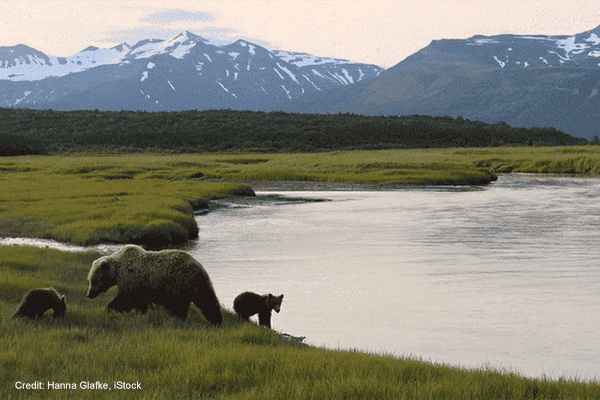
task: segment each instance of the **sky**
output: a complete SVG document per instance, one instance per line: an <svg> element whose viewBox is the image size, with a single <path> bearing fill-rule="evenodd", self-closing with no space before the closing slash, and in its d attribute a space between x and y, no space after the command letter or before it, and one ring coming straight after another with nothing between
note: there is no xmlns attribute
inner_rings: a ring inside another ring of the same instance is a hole
<svg viewBox="0 0 600 400"><path fill-rule="evenodd" d="M366 0L209 0L205 1L71 0L0 0L0 46L28 45L50 56L65 57L73 55L89 46L109 48L124 42L133 45L144 38L170 39L185 31L223 42L243 39L268 49L286 50L371 64L389 68L428 45L434 39L465 39L475 35L519 34L572 35L594 29L600 25L600 0L590 0Z"/></svg>

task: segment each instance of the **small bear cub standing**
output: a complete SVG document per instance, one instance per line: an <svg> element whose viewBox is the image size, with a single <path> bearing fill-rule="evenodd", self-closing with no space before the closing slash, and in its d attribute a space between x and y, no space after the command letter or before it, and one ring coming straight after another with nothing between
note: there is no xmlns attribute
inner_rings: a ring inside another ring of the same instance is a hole
<svg viewBox="0 0 600 400"><path fill-rule="evenodd" d="M64 317L67 308L65 295L61 295L53 288L37 288L28 291L23 298L17 310L12 317L15 318L19 317L40 318L47 310L52 309L54 318Z"/></svg>
<svg viewBox="0 0 600 400"><path fill-rule="evenodd" d="M271 311L274 310L279 314L284 295L276 296L271 294L261 295L251 292L244 292L237 296L234 301L234 310L243 320L248 321L250 317L258 313L259 319L259 325L271 328Z"/></svg>

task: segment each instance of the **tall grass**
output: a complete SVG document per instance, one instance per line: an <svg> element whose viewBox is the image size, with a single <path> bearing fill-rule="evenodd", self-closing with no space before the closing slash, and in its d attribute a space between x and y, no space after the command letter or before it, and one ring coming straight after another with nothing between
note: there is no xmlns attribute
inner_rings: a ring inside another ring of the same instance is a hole
<svg viewBox="0 0 600 400"><path fill-rule="evenodd" d="M103 242L140 243L156 246L187 241L198 236L198 229L193 216L194 210L207 206L210 199L233 194L252 194L252 190L246 185L239 184L202 182L195 178L199 172L188 166L169 168L167 157L160 160L150 157L131 160L126 157L106 159L102 157L26 157L0 160L0 236L32 236L46 238L83 245L90 245Z"/></svg>

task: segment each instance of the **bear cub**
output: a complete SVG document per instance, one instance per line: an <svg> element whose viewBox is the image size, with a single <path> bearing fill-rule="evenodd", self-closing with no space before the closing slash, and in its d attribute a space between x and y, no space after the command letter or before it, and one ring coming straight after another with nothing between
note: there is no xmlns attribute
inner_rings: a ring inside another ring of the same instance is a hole
<svg viewBox="0 0 600 400"><path fill-rule="evenodd" d="M276 296L271 294L261 295L251 292L243 292L235 298L233 307L235 311L244 321L248 321L250 317L258 313L259 319L259 325L271 328L271 311L274 310L279 314L284 295Z"/></svg>
<svg viewBox="0 0 600 400"><path fill-rule="evenodd" d="M15 318L19 317L40 318L47 310L52 309L54 318L64 317L67 308L65 295L61 295L53 288L37 288L27 292L23 298L17 310L12 317Z"/></svg>

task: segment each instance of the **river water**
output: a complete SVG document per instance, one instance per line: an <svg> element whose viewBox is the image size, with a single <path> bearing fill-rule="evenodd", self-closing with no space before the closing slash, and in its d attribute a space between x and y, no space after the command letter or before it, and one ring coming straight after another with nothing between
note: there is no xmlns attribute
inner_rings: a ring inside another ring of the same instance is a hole
<svg viewBox="0 0 600 400"><path fill-rule="evenodd" d="M284 196L331 200L323 202L290 203L270 201L249 206L224 208L197 217L201 237L186 247L207 269L221 303L231 310L234 297L245 290L285 295L281 312L272 316L273 329L306 338L307 343L331 348L356 349L416 358L470 368L490 367L534 377L600 379L600 180L526 175L505 175L485 187L428 187L383 191L277 192ZM0 244L36 244L36 240L2 239ZM78 249L42 240L40 245L70 250Z"/></svg>
<svg viewBox="0 0 600 400"><path fill-rule="evenodd" d="M273 315L273 329L306 338L307 343L332 348L353 348L467 367L490 367L536 377L595 379L600 376L600 207L600 180L508 175L485 187L461 188L428 187L387 191L349 192L279 192L287 196L328 199L332 201L297 204L264 205L223 209L197 217L201 235L191 252L207 268L222 304L231 309L235 296L245 290L285 295L281 313Z"/></svg>

